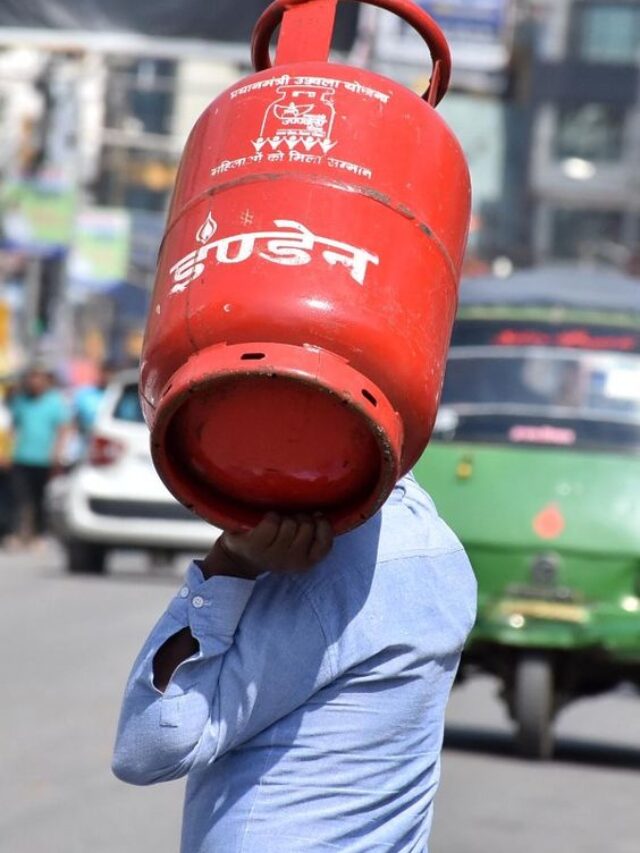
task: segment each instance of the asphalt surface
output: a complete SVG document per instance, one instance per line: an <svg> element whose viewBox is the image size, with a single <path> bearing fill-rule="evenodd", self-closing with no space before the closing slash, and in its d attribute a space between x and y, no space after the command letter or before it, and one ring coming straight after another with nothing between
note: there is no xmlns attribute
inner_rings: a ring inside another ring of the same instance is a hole
<svg viewBox="0 0 640 853"><path fill-rule="evenodd" d="M141 557L116 555L109 578L66 577L56 548L39 555L0 555L0 610L3 699L0 712L0 850L7 853L177 853L183 783L172 783L151 788L131 788L115 780L108 769L122 688L138 646L179 583L180 566L149 570ZM640 847L640 698L629 691L577 703L558 720L558 757L547 765L522 761L513 755L508 722L495 696L496 685L491 679L477 679L456 689L451 700L441 788L437 799L430 853L637 853Z"/></svg>

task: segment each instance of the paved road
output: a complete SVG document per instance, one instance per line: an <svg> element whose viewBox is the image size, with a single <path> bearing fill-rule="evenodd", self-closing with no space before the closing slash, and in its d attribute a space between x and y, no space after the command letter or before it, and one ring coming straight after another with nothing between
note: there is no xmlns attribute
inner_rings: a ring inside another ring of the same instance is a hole
<svg viewBox="0 0 640 853"><path fill-rule="evenodd" d="M3 700L0 712L0 850L10 853L177 853L182 783L142 789L130 788L116 781L109 772L110 753L122 686L136 649L179 581L175 569L149 572L139 558L122 556L114 561L112 576L106 579L71 578L63 574L57 552L37 557L0 556L0 610ZM640 848L640 698L621 694L577 704L559 720L560 747L558 760L548 765L531 764L512 757L508 724L494 696L495 684L487 678L456 689L450 706L448 736L431 848L434 853L636 853Z"/></svg>

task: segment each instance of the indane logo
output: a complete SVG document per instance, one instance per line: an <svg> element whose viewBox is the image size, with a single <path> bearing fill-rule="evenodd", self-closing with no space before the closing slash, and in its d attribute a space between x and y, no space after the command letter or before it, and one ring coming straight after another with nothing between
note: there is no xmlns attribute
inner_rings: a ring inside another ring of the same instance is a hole
<svg viewBox="0 0 640 853"><path fill-rule="evenodd" d="M275 152L282 146L292 152L301 146L307 153L317 147L326 155L338 143L331 138L335 119L334 88L311 85L283 85L275 89L279 97L269 105L264 115L259 135L252 143L257 154L266 146Z"/></svg>
<svg viewBox="0 0 640 853"><path fill-rule="evenodd" d="M309 264L318 256L330 266L341 265L347 269L352 279L359 285L363 285L367 274L369 264L379 265L379 257L365 249L353 246L347 243L315 235L311 230L297 221L285 219L274 219L275 230L242 233L212 240L218 230L218 225L210 211L205 220L196 232L195 239L201 246L187 254L170 268L173 284L170 294L183 292L189 284L202 275L211 256L220 264L240 264L255 255L266 262L286 266L297 266Z"/></svg>

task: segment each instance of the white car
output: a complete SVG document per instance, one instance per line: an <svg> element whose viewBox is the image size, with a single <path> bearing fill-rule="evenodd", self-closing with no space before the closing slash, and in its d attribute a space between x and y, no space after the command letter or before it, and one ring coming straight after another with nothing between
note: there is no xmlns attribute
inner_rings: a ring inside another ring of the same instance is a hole
<svg viewBox="0 0 640 853"><path fill-rule="evenodd" d="M48 489L48 505L50 520L67 553L67 567L70 572L99 574L105 572L107 552L116 549L138 549L165 555L186 552L199 556L208 551L220 532L182 506L167 490L153 467L149 447L149 434L143 418L138 396L138 373L128 372L118 376L106 389L91 436L86 458L67 476L54 479Z"/></svg>

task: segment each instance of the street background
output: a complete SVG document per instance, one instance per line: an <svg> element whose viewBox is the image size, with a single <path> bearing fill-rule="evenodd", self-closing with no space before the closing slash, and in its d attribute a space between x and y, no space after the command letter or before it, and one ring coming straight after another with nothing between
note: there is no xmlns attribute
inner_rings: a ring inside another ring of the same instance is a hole
<svg viewBox="0 0 640 853"><path fill-rule="evenodd" d="M64 573L59 551L36 557L0 557L0 623L5 637L0 830L0 849L13 853L173 853L178 847L183 783L131 789L111 776L109 766L122 689L133 659L145 635L174 592L186 561L177 561L173 568L150 572L143 558L125 556L115 559L108 579L72 578ZM640 796L640 717L637 696L623 693L574 704L559 717L557 757L552 764L525 761L514 756L510 726L495 696L496 683L486 677L455 688L450 706L442 783L437 799L431 849L435 853L631 853L638 850L638 803Z"/></svg>
<svg viewBox="0 0 640 853"><path fill-rule="evenodd" d="M172 853L178 849L182 784L132 790L112 777L109 766L122 688L139 645L177 586L187 559L171 562L172 524L185 524L185 512L154 477L137 391L137 369L167 207L186 138L197 117L217 95L250 73L250 29L268 1L161 0L4 0L0 5L0 536L8 535L0 549L0 628L4 696L0 710L0 850L15 853ZM640 401L640 0L419 0L443 27L452 47L455 74L439 111L460 140L473 178L473 211L464 274L468 281L490 274L507 281L522 271L565 267L578 288L586 279L638 285L637 312L619 309L615 327L575 326L583 343L570 354L590 368L588 343L601 335L620 340L589 375L600 382L599 400L617 407L632 435L628 446L606 449L637 466ZM451 699L431 853L633 853L640 849L640 697L632 686L570 704L558 717L554 760L537 763L516 757L512 728L495 680L483 675L459 686ZM16 521L15 398L24 406L25 375L32 364L48 374L48 388L74 424L65 446L41 465L46 474L74 471L51 480L53 510L72 505L66 490L97 482L104 491L86 489L75 507L94 505L95 541L65 535L66 546ZM386 74L421 94L431 73L426 48L398 19L379 10L343 3L334 42L336 59ZM639 504L629 488L626 498L602 501L611 529L591 525L593 555L605 553L621 519L634 550L619 554L605 605L627 625L640 619L640 567L632 510ZM547 543L537 542L526 570L553 593L564 578ZM107 382L125 375L111 403L121 412L121 434L91 431ZM150 555L123 552L114 536L112 510L121 529L128 525ZM557 503L591 484L590 469L557 484ZM192 540L208 544L212 529L191 519ZM626 651L640 644L640 629L624 628ZM456 470L457 482L472 475L466 456ZM558 519L553 505L536 508L542 518ZM519 611L510 615L513 631L526 626ZM544 366L537 379L543 391L551 371ZM139 445L124 445L136 429ZM636 349L623 349L635 334ZM558 349L546 352L559 365Z"/></svg>

